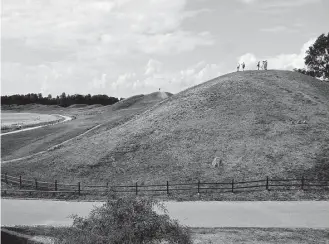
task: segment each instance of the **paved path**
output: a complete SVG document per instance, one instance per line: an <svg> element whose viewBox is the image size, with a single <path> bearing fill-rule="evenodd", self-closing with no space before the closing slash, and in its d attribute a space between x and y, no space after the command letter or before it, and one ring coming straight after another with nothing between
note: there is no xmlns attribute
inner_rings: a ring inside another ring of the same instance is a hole
<svg viewBox="0 0 329 244"><path fill-rule="evenodd" d="M32 127L27 128L13 131L8 132L4 133L1 133L0 136L2 136L12 134L18 133L22 132L36 129L47 126L65 122L72 120L72 118L71 117L57 114L53 114L61 117L65 120L60 121L56 123L52 123L50 122L49 124L43 125Z"/></svg>
<svg viewBox="0 0 329 244"><path fill-rule="evenodd" d="M269 201L265 202L255 201L253 202L168 202L165 204L171 217L176 219L181 223L193 227L253 227L270 228L274 227L283 228L329 228L329 201L315 201L273 202ZM71 224L71 220L66 217L72 214L77 214L81 216L85 216L89 213L93 206L99 206L103 203L97 202L73 202L40 200L25 200L1 199L1 225L53 225L55 226Z"/></svg>

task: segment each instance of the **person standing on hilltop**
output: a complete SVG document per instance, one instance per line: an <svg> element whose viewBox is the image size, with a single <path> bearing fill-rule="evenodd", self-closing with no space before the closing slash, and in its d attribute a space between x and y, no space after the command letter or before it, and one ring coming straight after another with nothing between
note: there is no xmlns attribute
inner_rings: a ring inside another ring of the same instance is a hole
<svg viewBox="0 0 329 244"><path fill-rule="evenodd" d="M265 68L265 61L262 61L262 64L261 69L264 70Z"/></svg>
<svg viewBox="0 0 329 244"><path fill-rule="evenodd" d="M245 63L243 61L242 66L243 72L245 68Z"/></svg>
<svg viewBox="0 0 329 244"><path fill-rule="evenodd" d="M258 71L260 68L260 61L258 61L257 65Z"/></svg>
<svg viewBox="0 0 329 244"><path fill-rule="evenodd" d="M265 60L264 67L265 70L267 70L267 60Z"/></svg>
<svg viewBox="0 0 329 244"><path fill-rule="evenodd" d="M237 71L239 71L240 67L240 63L238 63L237 67Z"/></svg>

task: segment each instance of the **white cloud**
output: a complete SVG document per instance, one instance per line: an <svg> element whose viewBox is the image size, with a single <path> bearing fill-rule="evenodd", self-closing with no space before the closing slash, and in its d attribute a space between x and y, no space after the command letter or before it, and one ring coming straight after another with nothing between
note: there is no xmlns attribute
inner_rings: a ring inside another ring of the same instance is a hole
<svg viewBox="0 0 329 244"><path fill-rule="evenodd" d="M187 88L201 83L207 81L220 75L220 68L218 64L208 64L203 61L184 69L170 72L162 69L154 70L150 73L144 73L144 78L137 79L138 75L129 73L124 74L119 76L117 82L111 87L117 89L118 94L125 94L120 96L126 96L127 92L127 88L130 88L130 92L134 92L129 96L139 94L145 94L150 93L156 91L160 88L164 91L168 91L174 93L179 92ZM158 63L158 61L154 60L150 63ZM148 64L151 62L149 60Z"/></svg>
<svg viewBox="0 0 329 244"><path fill-rule="evenodd" d="M257 1L259 0L239 0L239 1L244 3L247 4L251 4L256 2Z"/></svg>
<svg viewBox="0 0 329 244"><path fill-rule="evenodd" d="M151 75L160 71L162 67L162 63L156 60L152 59L150 59L147 64L145 68L145 75Z"/></svg>
<svg viewBox="0 0 329 244"><path fill-rule="evenodd" d="M264 8L278 8L291 7L295 7L310 4L318 3L322 1L323 0L238 0L241 2L247 4L253 4L257 3L259 6L261 3L261 7Z"/></svg>
<svg viewBox="0 0 329 244"><path fill-rule="evenodd" d="M296 7L305 5L318 3L322 1L323 0L274 0L270 1L266 1L266 3L263 7L268 9L269 8L285 8ZM265 1L262 2L265 3Z"/></svg>
<svg viewBox="0 0 329 244"><path fill-rule="evenodd" d="M64 49L74 50L79 58L87 58L91 59L101 53L105 55L120 55L132 52L169 54L173 51L178 52L190 51L199 46L210 45L214 42L210 34L199 33L183 30L182 25L184 19L192 17L203 11L185 11L187 0L141 0L137 1L127 0L123 1L79 0L74 1L60 0L47 2L43 1L32 1L28 3L24 0L15 0L3 5L2 36L9 39L24 39L25 45L31 48Z"/></svg>
<svg viewBox="0 0 329 244"><path fill-rule="evenodd" d="M243 63L243 62L247 64L248 63L256 63L257 59L255 55L251 53L247 53L239 57L238 61L239 63Z"/></svg>
<svg viewBox="0 0 329 244"><path fill-rule="evenodd" d="M290 30L291 31L287 26L277 25L279 26L268 27L260 29L263 32L274 32L274 33L286 31Z"/></svg>
<svg viewBox="0 0 329 244"><path fill-rule="evenodd" d="M245 62L246 64L246 68L249 69L256 69L256 65L258 61L267 60L268 60L268 68L271 69L276 69L291 70L295 68L303 68L304 66L304 58L309 47L314 43L316 39L314 38L304 44L301 49L299 53L285 54L280 54L275 56L269 57L257 57L255 54L251 53L247 53L237 58L239 63Z"/></svg>
<svg viewBox="0 0 329 244"><path fill-rule="evenodd" d="M108 81L107 80L107 74L102 74L100 78L96 78L96 76L90 84L89 84L91 89L95 88L96 89L104 89Z"/></svg>
<svg viewBox="0 0 329 244"><path fill-rule="evenodd" d="M132 74L143 68L141 63L150 56L164 55L169 56L192 51L201 46L208 46L214 43L213 37L209 32L188 30L183 24L187 18L193 18L207 9L187 10L187 0L76 0L72 1L62 0L51 1L35 0L11 0L2 5L2 15L1 32L4 42L2 60L3 92L10 93L14 90L33 92L40 90L44 92L50 92L54 95L63 91L71 94L80 92L84 93L96 91L113 92L111 89L107 90L102 89L106 87L115 88L131 80L134 87L140 86L137 76ZM151 63L145 72L148 76L160 71L160 64ZM22 81L31 82L29 86L21 85L22 90L17 88ZM45 64L50 69L39 69L38 64ZM118 75L126 73L131 75L120 77Z"/></svg>
<svg viewBox="0 0 329 244"><path fill-rule="evenodd" d="M257 13L270 14L281 15L284 13L288 14L294 11L298 8L303 7L309 5L314 5L319 4L325 1L326 0L238 0L243 3L250 8L247 9L253 13ZM268 17L267 15L266 18Z"/></svg>

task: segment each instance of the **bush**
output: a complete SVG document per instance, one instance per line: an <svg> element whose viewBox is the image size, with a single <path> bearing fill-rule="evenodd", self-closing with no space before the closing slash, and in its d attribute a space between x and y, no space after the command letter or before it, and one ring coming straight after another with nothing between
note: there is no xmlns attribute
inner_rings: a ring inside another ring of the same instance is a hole
<svg viewBox="0 0 329 244"><path fill-rule="evenodd" d="M158 202L154 200L143 198L120 198L115 200L110 199L102 206L94 209L87 218L72 216L73 220L73 226L62 231L56 235L58 238L55 243L67 244L65 243L76 244L80 243L91 244L99 244L103 243L110 244L129 244L136 243L140 244L167 243L188 244L192 243L189 231L186 227L180 226L177 221L170 219L164 207ZM156 207L164 211L164 214L159 214L153 209Z"/></svg>

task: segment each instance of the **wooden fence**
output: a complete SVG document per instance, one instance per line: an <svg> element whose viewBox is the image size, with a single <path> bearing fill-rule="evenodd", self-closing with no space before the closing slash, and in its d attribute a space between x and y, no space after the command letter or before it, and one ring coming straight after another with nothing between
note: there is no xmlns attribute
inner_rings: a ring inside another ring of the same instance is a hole
<svg viewBox="0 0 329 244"><path fill-rule="evenodd" d="M150 185L139 184L137 183L130 185L109 185L108 183L101 185L89 185L78 182L75 184L66 184L57 182L57 180L50 182L40 181L36 179L23 179L22 176L11 176L5 173L6 174L1 174L1 181L13 187L12 189L1 189L3 195L12 192L25 192L29 193L33 192L46 193L64 193L82 195L106 194L110 192L117 193L130 193L138 195L142 193L160 193L168 195L172 193L183 193L185 192L198 194L215 193L235 193L243 191L260 190L260 191L267 190L309 190L316 189L329 190L329 180L323 180L311 179L303 177L299 179L278 179L266 177L266 178L257 180L241 181L236 181L233 179L229 182L203 182L199 181L194 183L173 183L168 181L164 184Z"/></svg>

